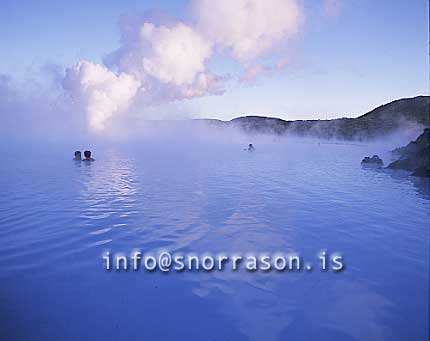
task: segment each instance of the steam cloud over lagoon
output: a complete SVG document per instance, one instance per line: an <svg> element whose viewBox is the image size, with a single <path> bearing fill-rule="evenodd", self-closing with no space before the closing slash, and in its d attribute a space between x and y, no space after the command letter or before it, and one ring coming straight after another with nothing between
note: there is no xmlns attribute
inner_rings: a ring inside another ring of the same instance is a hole
<svg viewBox="0 0 430 341"><path fill-rule="evenodd" d="M85 60L67 69L63 85L68 90L78 106L86 112L89 127L96 132L102 132L111 117L127 110L136 102L146 105L167 101L186 99L203 96L221 94L225 91L225 85L228 75L215 75L208 69L208 62L215 53L221 53L231 57L246 68L248 74L252 69L252 79L255 79L262 68L259 64L259 58L269 55L280 42L297 34L303 19L303 9L297 0L271 0L263 2L256 0L242 0L233 2L226 0L216 2L208 1L196 1L192 3L194 24L179 22L168 25L157 25L146 20L136 23L123 20L121 24L121 47L109 56L110 68ZM279 65L283 64L281 60L275 62Z"/></svg>
<svg viewBox="0 0 430 341"><path fill-rule="evenodd" d="M356 10L365 5L346 4L341 1L325 0L310 6L301 1L251 1L240 0L229 2L190 1L184 11L173 19L150 12L139 13L127 7L113 16L111 20L119 20L120 43L116 49L109 46L92 53L75 53L75 57L50 63L50 55L56 56L47 49L40 70L31 69L22 76L6 69L0 78L0 111L2 118L1 135L15 138L29 136L68 138L76 131L96 137L118 136L125 137L145 127L146 120L203 117L227 119L250 115L281 117L286 120L307 119L321 119L358 116L382 104L404 97L413 97L424 92L420 79L414 81L419 62L414 63L405 76L398 60L380 65L377 73L369 70L367 76L352 79L342 70L344 62L353 67L357 60L344 58L341 41L336 41L338 48L328 61L323 48L314 46L319 55L311 55L313 50L304 49L303 39L315 44L315 34L320 30L321 18L325 15L327 22L352 19L346 11ZM72 49L83 49L85 37L80 36L78 43L66 45ZM339 71L318 69L320 65L328 66L332 59ZM87 39L97 38L105 24L100 24ZM366 52L369 56L379 52L368 47ZM405 84L393 82L393 78L405 79ZM115 41L117 32L113 35L105 40ZM357 67L367 68L361 59ZM378 12L372 12L373 19L377 18ZM390 44L391 54L396 47ZM337 24L341 29L345 22ZM330 29L326 22L325 30Z"/></svg>

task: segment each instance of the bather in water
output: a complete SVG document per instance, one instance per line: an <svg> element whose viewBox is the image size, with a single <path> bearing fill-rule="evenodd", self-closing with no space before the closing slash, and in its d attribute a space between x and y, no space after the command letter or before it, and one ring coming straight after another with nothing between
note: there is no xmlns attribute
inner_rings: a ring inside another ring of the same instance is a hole
<svg viewBox="0 0 430 341"><path fill-rule="evenodd" d="M249 144L248 148L243 150L251 151L254 151L255 150L255 146L254 148L253 144Z"/></svg>
<svg viewBox="0 0 430 341"><path fill-rule="evenodd" d="M72 160L77 161L82 161L82 159L81 152L79 151L75 151L74 155L74 159Z"/></svg>
<svg viewBox="0 0 430 341"><path fill-rule="evenodd" d="M89 162L96 161L92 158L91 157L91 151L87 150L84 153L85 158L81 161L85 161Z"/></svg>

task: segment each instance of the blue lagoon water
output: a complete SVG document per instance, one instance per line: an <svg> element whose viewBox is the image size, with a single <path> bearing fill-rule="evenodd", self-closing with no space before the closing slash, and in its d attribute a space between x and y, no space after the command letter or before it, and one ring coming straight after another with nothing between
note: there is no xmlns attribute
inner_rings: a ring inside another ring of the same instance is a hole
<svg viewBox="0 0 430 341"><path fill-rule="evenodd" d="M75 148L29 146L25 152L6 149L3 153L0 169L0 305L0 333L5 340L164 340L427 340L429 335L429 199L428 181L413 178L404 173L360 168L361 157L379 152L387 160L386 148L363 144L321 143L314 141L258 141L254 153L242 151L244 143L137 143L93 148L96 160L93 164L75 163L71 160ZM315 260L320 249L343 254L345 271L260 272L232 271L211 272L105 271L102 256L105 251L128 253L134 249L153 251L159 249L186 253L251 252L296 252L306 259Z"/></svg>

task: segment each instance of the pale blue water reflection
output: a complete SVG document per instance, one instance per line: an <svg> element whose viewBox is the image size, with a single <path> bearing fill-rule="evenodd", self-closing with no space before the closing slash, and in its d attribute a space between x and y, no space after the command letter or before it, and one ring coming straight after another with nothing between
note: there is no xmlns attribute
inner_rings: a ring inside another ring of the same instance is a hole
<svg viewBox="0 0 430 341"><path fill-rule="evenodd" d="M82 339L95 340L139 339L234 340L310 340L424 340L428 338L429 316L429 202L428 181L411 178L406 174L360 168L359 162L364 155L374 154L378 146L278 141L273 143L256 144L257 149L254 153L244 152L241 144L216 144L184 148L183 144L165 146L161 143L126 145L94 150L95 163L89 164L71 162L73 149L58 147L53 150L40 150L35 147L31 155L5 151L1 166L0 229L1 322L2 334L10 340ZM346 265L344 272L258 273L234 272L186 273L105 272L100 255L106 250L127 253L136 248L145 251L163 249L184 252L255 252L296 251L306 259L313 260L320 249L343 253Z"/></svg>

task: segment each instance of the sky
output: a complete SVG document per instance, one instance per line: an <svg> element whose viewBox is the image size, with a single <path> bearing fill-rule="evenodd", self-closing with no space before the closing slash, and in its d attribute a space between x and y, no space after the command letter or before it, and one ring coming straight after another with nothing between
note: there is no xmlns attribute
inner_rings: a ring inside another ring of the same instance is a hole
<svg viewBox="0 0 430 341"><path fill-rule="evenodd" d="M372 0L280 0L160 1L125 0L119 1L15 1L3 0L0 4L0 46L1 52L0 73L20 85L31 78L42 81L49 69L58 72L59 90L71 96L85 113L88 126L95 131L103 131L118 113L149 119L186 116L228 119L243 115L277 116L286 119L318 119L358 116L382 104L401 98L429 94L428 1ZM0 100L8 96L0 93Z"/></svg>

